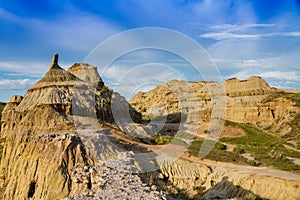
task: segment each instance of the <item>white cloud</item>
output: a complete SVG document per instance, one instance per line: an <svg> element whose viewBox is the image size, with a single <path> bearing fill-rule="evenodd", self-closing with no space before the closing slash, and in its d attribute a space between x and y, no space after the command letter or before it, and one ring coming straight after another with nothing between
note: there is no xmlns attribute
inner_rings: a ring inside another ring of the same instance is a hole
<svg viewBox="0 0 300 200"><path fill-rule="evenodd" d="M286 81L299 81L300 79L300 72L282 71L266 71L262 72L262 70L258 69L254 70L246 69L247 70L242 70L238 72L227 77L225 78L231 78L236 77L242 79L246 79L251 76L260 76L267 79L288 80Z"/></svg>
<svg viewBox="0 0 300 200"><path fill-rule="evenodd" d="M300 71L264 71L259 68L255 68L257 69L245 69L233 74L226 76L226 79L232 78L247 79L251 76L260 76L269 83L270 86L283 89L299 89L300 81Z"/></svg>
<svg viewBox="0 0 300 200"><path fill-rule="evenodd" d="M237 68L257 67L259 67L261 69L267 69L273 68L277 66L278 66L279 58L277 57L265 57L261 58L249 59L239 60L232 62Z"/></svg>
<svg viewBox="0 0 300 200"><path fill-rule="evenodd" d="M2 71L9 75L14 76L23 76L38 77L42 77L47 71L49 67L51 61L50 57L49 62L29 61L0 61L0 71ZM59 64L62 68L66 69L73 65L70 63L65 63L63 62Z"/></svg>
<svg viewBox="0 0 300 200"><path fill-rule="evenodd" d="M295 81L299 81L300 79L300 72L290 72L274 71L267 71L269 72L264 72L259 75L265 78L271 78L279 80Z"/></svg>
<svg viewBox="0 0 300 200"><path fill-rule="evenodd" d="M238 34L226 32L211 32L209 33L201 34L200 37L208 39L222 40L231 39L253 39L261 37L261 34Z"/></svg>
<svg viewBox="0 0 300 200"><path fill-rule="evenodd" d="M273 36L282 37L300 37L300 32L296 31L292 31L294 32L274 32L270 33L254 34L242 34L226 32L213 32L202 34L201 33L200 37L210 39L220 40L239 39L257 39L265 37L275 37Z"/></svg>
<svg viewBox="0 0 300 200"><path fill-rule="evenodd" d="M267 28L275 26L275 24L257 24L253 23L251 24L243 24L239 25L235 24L228 24L216 25L210 26L210 29L216 30L229 32L230 31L239 31L252 28Z"/></svg>
<svg viewBox="0 0 300 200"><path fill-rule="evenodd" d="M226 78L236 77L238 78L245 79L250 76L257 75L262 77L269 81L272 86L278 87L299 88L300 84L299 59L299 41L296 37L300 37L300 32L288 30L284 32L277 31L271 32L272 28L276 26L272 24L247 24L239 26L237 25L228 25L211 27L211 28L221 32L218 32L205 35L219 40L211 45L208 50L216 63L224 74L226 74ZM248 30L253 28L258 33L254 33ZM265 29L262 33L258 28ZM259 38L261 40L253 40Z"/></svg>
<svg viewBox="0 0 300 200"><path fill-rule="evenodd" d="M204 33L199 36L202 38L218 40L247 39L257 39L265 37L300 37L300 32L298 31L277 31L279 30L277 29L282 30L283 26L285 29L287 26L280 25L274 24L264 24L255 23L251 23L247 24L231 24L213 25L209 27L210 32Z"/></svg>
<svg viewBox="0 0 300 200"><path fill-rule="evenodd" d="M18 62L14 61L0 61L0 71L3 71L15 73L15 75L20 75L20 76L24 75L33 76L40 76L44 73L47 68L49 64L44 63L40 62L32 62L28 61L24 62L22 61Z"/></svg>
<svg viewBox="0 0 300 200"><path fill-rule="evenodd" d="M36 81L37 80L23 79L15 80L3 79L1 80L0 78L0 91L11 90L18 90L16 91L22 90L26 90L30 88Z"/></svg>

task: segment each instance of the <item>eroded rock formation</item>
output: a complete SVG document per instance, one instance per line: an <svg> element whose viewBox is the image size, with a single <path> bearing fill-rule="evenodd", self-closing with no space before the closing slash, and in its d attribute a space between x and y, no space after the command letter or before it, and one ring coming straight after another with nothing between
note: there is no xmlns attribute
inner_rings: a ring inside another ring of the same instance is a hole
<svg viewBox="0 0 300 200"><path fill-rule="evenodd" d="M139 92L129 101L133 107L144 115L154 117L157 115L171 115L175 113L181 113L189 115L192 111L199 112L200 117L199 122L203 124L211 121L212 107L217 104L212 101L211 88L216 87L224 87L226 99L226 114L225 119L236 122L243 123L250 123L262 128L271 128L272 132L282 136L292 131L287 122L291 122L300 111L300 109L296 102L291 98L281 97L275 95L284 92L275 88L271 88L262 78L255 76L246 80L230 79L223 84L211 82L187 82L174 80L159 86L148 92ZM186 91L181 89L182 85L190 84L190 95L186 95ZM188 110L186 105L190 105ZM273 96L275 98L269 98Z"/></svg>
<svg viewBox="0 0 300 200"><path fill-rule="evenodd" d="M249 166L242 166L231 164L206 160L201 161L193 158L182 158L161 168L160 173L155 176L157 182L167 186L171 191L174 186L178 189L186 192L191 197L197 195L204 199L230 199L234 198L249 199L257 199L261 198L272 199L298 199L300 195L299 187L300 185L300 176L296 174L291 174L287 172L263 168L257 168ZM166 180L168 180L171 184L170 186Z"/></svg>
<svg viewBox="0 0 300 200"><path fill-rule="evenodd" d="M184 81L171 81L147 93L138 93L131 102L132 108L121 95L113 92L105 86L95 67L83 63L75 64L66 71L58 65L58 55L55 55L48 71L43 78L27 91L24 97L12 96L2 113L2 122L1 139L5 139L5 143L0 166L0 195L5 199L60 199L68 197L72 199L99 198L144 198L165 199L167 194L158 191L157 186L150 187L144 184L135 173L138 167L147 165L161 168L151 177L171 190L177 188L191 196L199 195L205 199L244 197L253 198L257 197L275 199L296 199L300 196L299 191L299 176L265 168L258 168L204 160L184 155L174 162L162 160L155 160L155 153L151 151L160 147L142 144L139 140L119 130L116 126L100 124L98 120L110 123L129 123L133 121L126 121L129 114L135 122L141 121L141 115L133 107L145 114L154 117L173 114L168 120L178 123L178 116L195 112L200 112L200 121L205 123L211 120L211 108L215 103L212 99L211 89L221 87L219 83L210 82L188 83ZM270 130L276 131L280 128L288 132L290 128L287 123L300 111L294 100L285 97L267 98L280 91L269 87L267 83L257 76L244 81L233 79L225 82L225 90L227 113L227 119L243 123L252 123L262 127L270 126ZM131 148L138 152L148 152L153 153L153 159L138 157L136 153L125 154L120 152L124 146ZM113 139L120 143L116 145L112 144L112 137L108 138L114 132L119 135ZM121 155L125 156L111 162L106 160L109 157L117 157ZM192 115L184 120L196 121L196 115ZM99 163L99 158L105 161Z"/></svg>
<svg viewBox="0 0 300 200"><path fill-rule="evenodd" d="M58 64L58 55L55 55L52 61L49 69L45 76L28 90L24 97L16 96L11 97L2 113L2 123L1 138L5 139L5 143L0 168L1 172L0 183L3 199L60 199L66 197L71 193L76 194L90 187L90 183L86 182L80 183L78 187L74 187L75 183L71 178L71 174L74 169L79 166L87 166L97 162L96 155L87 148L77 131L83 127L96 125L99 120L113 123L114 121L111 105L113 92L105 86L98 73L95 67L85 64L75 64L67 71L61 68ZM129 106L127 102L122 102L130 107L131 114L136 121L141 120L141 115Z"/></svg>

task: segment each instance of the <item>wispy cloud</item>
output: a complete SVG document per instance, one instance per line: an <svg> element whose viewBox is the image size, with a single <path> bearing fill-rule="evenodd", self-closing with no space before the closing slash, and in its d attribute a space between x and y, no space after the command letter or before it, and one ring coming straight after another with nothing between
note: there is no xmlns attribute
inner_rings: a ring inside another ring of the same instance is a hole
<svg viewBox="0 0 300 200"><path fill-rule="evenodd" d="M247 79L248 77L256 75L256 76L260 76L267 79L287 80L290 81L299 81L300 79L300 70L299 72L291 71L263 71L258 69L256 70L245 69L247 70L242 70L238 72L227 77L228 78L236 77L242 79Z"/></svg>
<svg viewBox="0 0 300 200"><path fill-rule="evenodd" d="M11 90L19 91L24 90L26 90L32 86L36 81L37 80L23 79L16 80L4 79L0 80L0 91Z"/></svg>
<svg viewBox="0 0 300 200"><path fill-rule="evenodd" d="M279 60L279 58L277 57L262 57L264 58L247 59L241 60L243 59L213 59L213 61L217 64L226 64L237 69L242 69L250 67L258 67L262 69L269 69L278 66Z"/></svg>
<svg viewBox="0 0 300 200"><path fill-rule="evenodd" d="M295 81L299 81L300 79L300 72L294 72L296 71L291 72L275 71L267 71L269 72L264 72L259 75L266 78L271 78L279 80L284 80Z"/></svg>
<svg viewBox="0 0 300 200"><path fill-rule="evenodd" d="M225 32L213 32L207 33L200 35L200 37L210 39L220 40L233 39L256 39L266 37L276 37L274 36L281 37L300 37L300 31L295 31L291 32L274 32L270 33L254 34L241 34Z"/></svg>
<svg viewBox="0 0 300 200"><path fill-rule="evenodd" d="M200 37L202 38L218 40L242 39L257 39L265 37L300 37L300 31L272 31L271 28L276 28L281 27L281 25L269 24L244 24L240 25L232 24L225 24L223 25L217 25L211 26L210 25L209 30L213 30L210 32L201 34Z"/></svg>
<svg viewBox="0 0 300 200"><path fill-rule="evenodd" d="M241 31L246 29L255 28L269 28L275 26L275 24L258 24L252 23L254 24L244 24L240 25L234 24L228 24L216 25L210 26L210 29L215 30L228 31L226 32L233 31Z"/></svg>
<svg viewBox="0 0 300 200"><path fill-rule="evenodd" d="M283 89L299 89L300 79L300 71L264 71L258 68L254 70L252 69L245 69L238 72L230 75L225 78L227 79L235 77L241 79L246 79L250 77L251 76L260 76L267 81L270 85L270 86Z"/></svg>
<svg viewBox="0 0 300 200"><path fill-rule="evenodd" d="M49 63L36 62L24 61L16 62L18 61L0 61L0 71L11 72L17 75L22 76L20 75L35 76L41 76L47 69L49 65Z"/></svg>
<svg viewBox="0 0 300 200"><path fill-rule="evenodd" d="M7 73L5 74L10 74L16 76L25 76L36 77L40 77L44 74L45 74L48 69L50 64L51 59L50 57L49 62L29 61L0 61L0 71ZM63 62L59 64L62 68L66 69L71 66L72 66L72 63L65 63Z"/></svg>

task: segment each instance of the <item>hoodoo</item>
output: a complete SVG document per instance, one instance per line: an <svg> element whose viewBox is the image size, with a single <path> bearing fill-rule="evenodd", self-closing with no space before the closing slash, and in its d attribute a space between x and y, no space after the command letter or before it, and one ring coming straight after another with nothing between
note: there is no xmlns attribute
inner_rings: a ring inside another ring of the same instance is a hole
<svg viewBox="0 0 300 200"><path fill-rule="evenodd" d="M72 171L78 166L87 166L96 162L95 157L91 155L90 151L83 143L82 139L76 132L83 124L78 123L78 117L90 119L98 122L98 120L113 123L114 120L111 109L111 105L113 92L109 88L105 86L98 73L96 67L86 64L75 64L67 71L60 67L58 63L58 54L54 55L49 69L41 80L36 83L28 90L23 98L19 96L13 96L7 104L3 111L2 120L1 138L5 141L0 167L1 173L0 182L0 186L4 192L3 199L60 199L66 197L71 193L75 194L91 186L89 181L76 185L71 178ZM130 111L137 121L141 119L141 115L130 107L127 102L122 102L128 105Z"/></svg>

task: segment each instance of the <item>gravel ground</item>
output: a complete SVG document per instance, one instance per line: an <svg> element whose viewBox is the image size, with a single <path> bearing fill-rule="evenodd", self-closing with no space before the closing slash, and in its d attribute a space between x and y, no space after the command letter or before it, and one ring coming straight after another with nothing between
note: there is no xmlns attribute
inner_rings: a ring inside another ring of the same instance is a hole
<svg viewBox="0 0 300 200"><path fill-rule="evenodd" d="M163 191L159 191L155 185L149 186L141 181L140 177L136 174L137 170L134 164L133 156L133 152L124 152L119 155L118 159L114 160L110 160L100 161L97 165L88 167L80 167L73 171L71 176L75 183L78 182L82 182L90 180L90 188L84 192L86 194L77 194L63 200L80 200L85 199L89 200L93 199L99 199L130 200L161 200L172 199L171 197L167 197L166 193Z"/></svg>

